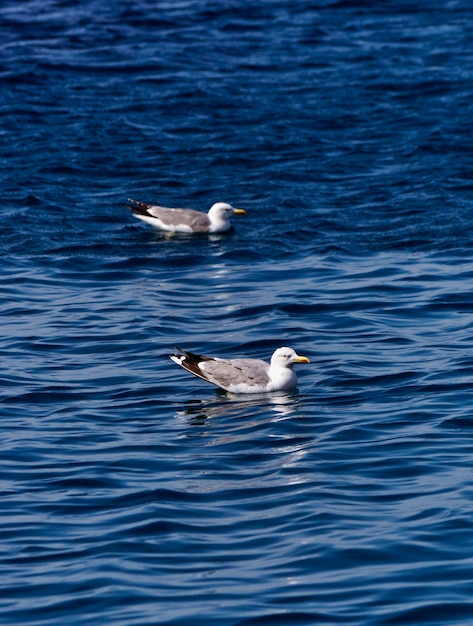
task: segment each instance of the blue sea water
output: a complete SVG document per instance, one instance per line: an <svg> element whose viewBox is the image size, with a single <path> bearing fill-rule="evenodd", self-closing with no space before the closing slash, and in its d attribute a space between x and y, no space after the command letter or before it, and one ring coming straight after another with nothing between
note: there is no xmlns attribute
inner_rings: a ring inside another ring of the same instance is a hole
<svg viewBox="0 0 473 626"><path fill-rule="evenodd" d="M473 7L468 0L261 0L84 1L5 0L0 7L1 264L0 513L0 624L29 626L98 625L132 626L473 625ZM289 344L312 362L298 367L298 392L241 398L224 394L176 367L166 356L175 345L212 355L268 358L276 347ZM232 233L209 237L166 237L136 219L123 206L127 198L204 210L220 199L247 209L247 218L235 218Z"/></svg>

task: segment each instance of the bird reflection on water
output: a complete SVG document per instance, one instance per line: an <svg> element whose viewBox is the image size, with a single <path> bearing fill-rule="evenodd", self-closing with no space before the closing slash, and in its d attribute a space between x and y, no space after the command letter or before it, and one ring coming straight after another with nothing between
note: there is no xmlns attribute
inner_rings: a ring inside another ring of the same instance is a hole
<svg viewBox="0 0 473 626"><path fill-rule="evenodd" d="M185 403L182 409L176 412L176 418L187 418L189 423L195 425L201 425L209 419L223 417L235 417L245 419L254 418L260 415L267 415L269 410L274 414L276 420L287 419L296 416L300 411L300 397L290 393L256 394L251 396L232 394L228 392L217 390L216 398L200 400L190 400Z"/></svg>

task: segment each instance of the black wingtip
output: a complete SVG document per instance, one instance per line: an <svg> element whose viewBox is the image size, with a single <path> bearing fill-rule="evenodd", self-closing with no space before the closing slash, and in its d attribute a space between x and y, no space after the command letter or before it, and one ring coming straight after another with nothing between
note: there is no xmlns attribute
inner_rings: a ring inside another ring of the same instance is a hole
<svg viewBox="0 0 473 626"><path fill-rule="evenodd" d="M130 204L125 204L125 202L122 206L132 211L135 211L137 207L138 202L131 198L127 198L127 202L132 203Z"/></svg>
<svg viewBox="0 0 473 626"><path fill-rule="evenodd" d="M199 362L204 361L213 360L213 357L210 357L196 353L174 346L174 349L181 354L172 355L174 356L181 357L183 356L193 362Z"/></svg>
<svg viewBox="0 0 473 626"><path fill-rule="evenodd" d="M170 358L175 357L179 358L183 356L185 353L186 352L176 346L173 346L173 348L176 352L177 353L169 354L168 352L167 356Z"/></svg>
<svg viewBox="0 0 473 626"><path fill-rule="evenodd" d="M131 198L128 198L127 201L132 204L123 204L124 207L130 210L134 213L141 214L146 214L148 213L149 205L140 201L135 200Z"/></svg>

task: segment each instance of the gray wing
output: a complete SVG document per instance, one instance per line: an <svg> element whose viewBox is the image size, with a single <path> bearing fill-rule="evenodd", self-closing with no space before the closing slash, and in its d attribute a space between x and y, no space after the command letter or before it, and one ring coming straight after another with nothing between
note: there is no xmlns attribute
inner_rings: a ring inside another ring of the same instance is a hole
<svg viewBox="0 0 473 626"><path fill-rule="evenodd" d="M190 209L168 208L157 206L152 206L148 211L149 215L159 218L164 224L176 226L181 225L189 226L193 232L208 232L210 227L210 221L207 214Z"/></svg>
<svg viewBox="0 0 473 626"><path fill-rule="evenodd" d="M207 375L207 379L219 386L227 389L240 384L248 385L250 387L258 387L265 388L270 381L268 373L269 366L265 361L253 359L242 359L221 360L217 359L207 360L199 363L199 369Z"/></svg>
<svg viewBox="0 0 473 626"><path fill-rule="evenodd" d="M178 227L179 225L188 227L194 232L209 232L210 226L210 221L207 214L191 209L173 208L169 208L157 205L153 205L130 199L128 200L134 204L130 207L135 214L157 218L165 225L172 228Z"/></svg>

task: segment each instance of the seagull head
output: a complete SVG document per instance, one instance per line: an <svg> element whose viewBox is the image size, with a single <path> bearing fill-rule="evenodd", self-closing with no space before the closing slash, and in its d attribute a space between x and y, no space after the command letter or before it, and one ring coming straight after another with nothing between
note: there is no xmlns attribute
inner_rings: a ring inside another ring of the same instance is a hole
<svg viewBox="0 0 473 626"><path fill-rule="evenodd" d="M234 208L231 204L223 202L219 202L214 204L213 204L208 213L209 217L212 219L220 219L227 220L230 216L234 214L241 215L246 215L246 210L238 208Z"/></svg>
<svg viewBox="0 0 473 626"><path fill-rule="evenodd" d="M307 357L298 355L292 348L286 347L279 347L273 354L271 358L271 366L281 367L292 368L295 363L309 363L310 361Z"/></svg>

